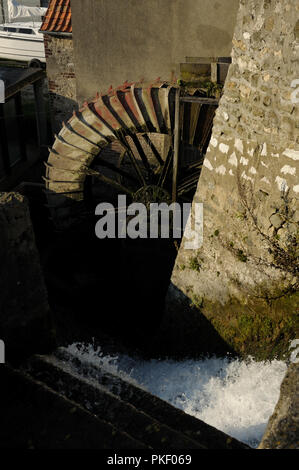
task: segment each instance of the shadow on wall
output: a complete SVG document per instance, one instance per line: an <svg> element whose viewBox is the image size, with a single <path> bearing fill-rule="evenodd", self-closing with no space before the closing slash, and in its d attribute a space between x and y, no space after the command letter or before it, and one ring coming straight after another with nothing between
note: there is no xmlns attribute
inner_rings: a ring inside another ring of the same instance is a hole
<svg viewBox="0 0 299 470"><path fill-rule="evenodd" d="M172 240L166 239L123 239L98 239L95 234L95 227L98 217L90 216L57 233L53 228L44 233L37 217L34 222L50 304L54 313L58 340L58 344L68 344L75 341L87 341L99 337L104 333L114 337L133 349L137 348L141 353L155 357L163 355L191 356L196 349L196 354L216 354L222 356L228 352L233 353L206 318L202 314L199 322L199 312L195 310L188 317L187 321L190 331L190 338L186 336L187 327L182 333L174 315L172 329L159 329L162 321L166 296L177 252ZM66 195L52 193L51 196L60 198L65 203L59 207L68 213L67 207L72 207L72 213L82 213L82 203L70 200ZM177 338L183 346L178 355L177 345L171 344L172 338ZM198 338L195 348L190 339ZM184 333L184 338L179 337Z"/></svg>
<svg viewBox="0 0 299 470"><path fill-rule="evenodd" d="M154 334L161 320L165 298L176 255L174 244L169 240L154 240L146 239L140 240L98 239L95 234L95 227L98 217L94 216L94 208L86 215L87 206L81 201L70 200L66 195L48 192L48 204L53 204L53 197L60 200L59 211L60 221L64 220L65 225L58 231L52 226L46 228L44 224L40 225L40 217L36 216L33 221L51 307L54 312L59 312L56 316L59 344L92 339L104 332L127 342L131 345L140 346ZM67 227L67 219L64 215L72 213L74 222Z"/></svg>
<svg viewBox="0 0 299 470"><path fill-rule="evenodd" d="M191 357L196 357L216 355L216 356L223 357L228 355L237 356L236 351L221 337L212 324L200 311L200 307L198 299L193 299L193 301L172 283L171 282L166 297L166 305L160 327L153 339L153 348L158 354L170 356L179 359Z"/></svg>
<svg viewBox="0 0 299 470"><path fill-rule="evenodd" d="M63 122L67 122L70 118L72 116L73 112L78 110L78 103L74 100L52 92L49 92L50 107L51 111L51 116L52 130L53 134L58 134L62 127Z"/></svg>

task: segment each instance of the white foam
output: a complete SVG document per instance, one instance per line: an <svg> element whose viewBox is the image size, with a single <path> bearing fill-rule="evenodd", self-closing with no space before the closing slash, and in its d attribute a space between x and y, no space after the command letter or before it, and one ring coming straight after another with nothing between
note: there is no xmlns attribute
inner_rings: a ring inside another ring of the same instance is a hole
<svg viewBox="0 0 299 470"><path fill-rule="evenodd" d="M272 413L279 397L280 385L287 368L284 362L276 360L269 362L256 362L251 359L244 361L237 360L213 358L201 360L191 360L178 362L170 360L142 360L124 355L114 356L103 356L100 350L94 351L93 347L82 349L80 353L75 345L71 345L68 350L90 363L100 365L109 371L128 379L157 396L177 407L253 447L257 447L264 433L268 420Z"/></svg>

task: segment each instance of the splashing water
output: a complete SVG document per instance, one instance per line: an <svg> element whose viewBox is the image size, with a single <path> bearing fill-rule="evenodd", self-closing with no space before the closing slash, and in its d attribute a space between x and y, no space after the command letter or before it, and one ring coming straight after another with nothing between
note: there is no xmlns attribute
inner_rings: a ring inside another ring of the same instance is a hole
<svg viewBox="0 0 299 470"><path fill-rule="evenodd" d="M85 346L74 344L66 348L69 352L80 357L85 362L98 366L125 379L140 386L148 391L173 405L253 447L257 447L264 433L268 420L272 413L279 397L280 386L288 366L282 361L274 360L270 362L255 362L252 358L245 361L228 358L212 358L200 360L188 360L179 362L171 360L143 360L125 355L109 356L102 353L100 349L94 350L92 345Z"/></svg>

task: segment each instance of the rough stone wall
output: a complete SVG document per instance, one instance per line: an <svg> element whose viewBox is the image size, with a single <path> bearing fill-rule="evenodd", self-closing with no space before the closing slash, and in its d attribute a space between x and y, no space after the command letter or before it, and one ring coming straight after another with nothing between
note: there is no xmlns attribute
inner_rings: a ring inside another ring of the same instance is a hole
<svg viewBox="0 0 299 470"><path fill-rule="evenodd" d="M259 449L299 449L299 366L299 361L290 365L285 376L280 389L280 396L274 411L270 418L262 440L259 446Z"/></svg>
<svg viewBox="0 0 299 470"><path fill-rule="evenodd" d="M69 119L74 109L77 109L76 98L76 86L75 71L73 55L73 42L72 38L65 38L44 34L45 51L47 66L47 72L49 88L52 117L53 132L58 133L61 128L63 121Z"/></svg>
<svg viewBox="0 0 299 470"><path fill-rule="evenodd" d="M183 241L177 258L167 299L164 321L159 335L174 352L181 353L188 349L198 352L224 352L230 350L259 357L280 356L288 350L289 340L298 336L298 231L299 213L298 209L299 111L293 80L299 79L298 60L298 20L299 6L297 0L241 0L233 41L232 62L219 107L214 122L213 134L208 148L194 201L204 203L204 242L200 250L185 250Z"/></svg>
<svg viewBox="0 0 299 470"><path fill-rule="evenodd" d="M41 269L29 212L29 208L26 199L18 193L0 193L0 338L5 344L7 361L16 360L23 360L26 355L35 352L48 352L54 344L54 332L51 319L46 290Z"/></svg>

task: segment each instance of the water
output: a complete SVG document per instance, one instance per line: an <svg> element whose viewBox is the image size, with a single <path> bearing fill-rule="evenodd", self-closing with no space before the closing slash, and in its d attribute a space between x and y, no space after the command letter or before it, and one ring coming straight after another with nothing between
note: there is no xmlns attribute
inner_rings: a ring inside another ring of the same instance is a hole
<svg viewBox="0 0 299 470"><path fill-rule="evenodd" d="M257 447L264 433L268 420L272 413L279 397L280 386L288 366L282 361L274 360L270 362L256 362L251 359L244 361L227 358L212 358L201 360L189 360L178 362L170 360L142 360L122 354L113 356L103 355L100 349L95 350L91 344L83 347L77 344L73 344L66 349L90 364L101 365L104 369L129 380L175 406L253 447Z"/></svg>

